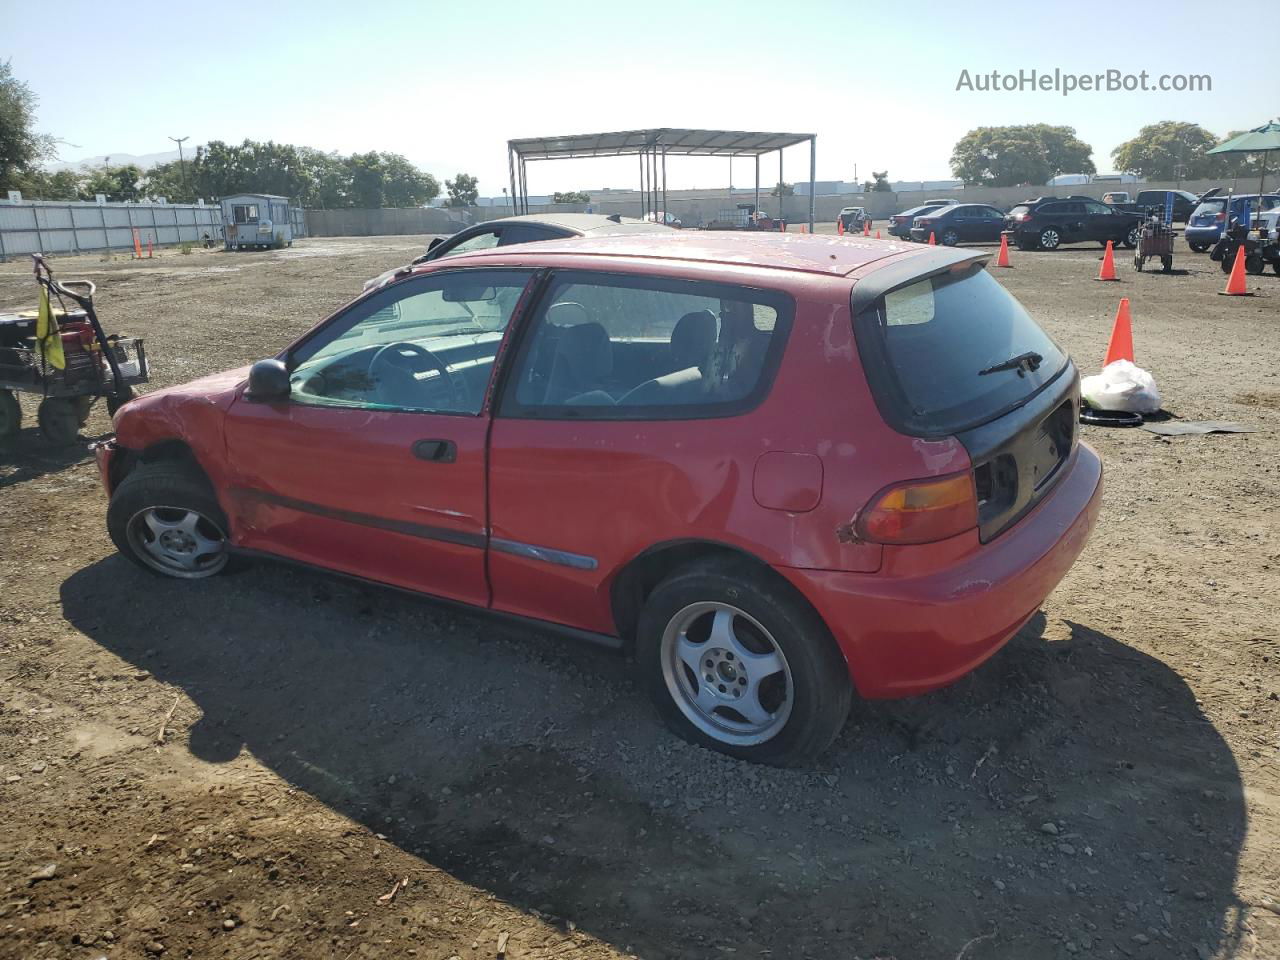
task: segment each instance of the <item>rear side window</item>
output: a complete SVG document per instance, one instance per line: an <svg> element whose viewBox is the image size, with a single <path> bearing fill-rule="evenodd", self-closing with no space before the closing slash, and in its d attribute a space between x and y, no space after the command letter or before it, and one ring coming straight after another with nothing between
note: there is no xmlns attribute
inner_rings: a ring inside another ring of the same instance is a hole
<svg viewBox="0 0 1280 960"><path fill-rule="evenodd" d="M502 405L502 415L559 419L681 419L732 415L756 404L767 390L779 362L793 314L792 298L780 292L692 281L568 271L553 278L520 345Z"/></svg>
<svg viewBox="0 0 1280 960"><path fill-rule="evenodd" d="M985 423L1024 403L1065 369L1067 356L998 282L977 264L957 274L949 272L915 281L888 292L874 307L855 316L855 332L866 372L881 412L892 426L911 435L936 436L958 433ZM1034 372L1026 364L998 370L991 369L1031 352L1041 357Z"/></svg>

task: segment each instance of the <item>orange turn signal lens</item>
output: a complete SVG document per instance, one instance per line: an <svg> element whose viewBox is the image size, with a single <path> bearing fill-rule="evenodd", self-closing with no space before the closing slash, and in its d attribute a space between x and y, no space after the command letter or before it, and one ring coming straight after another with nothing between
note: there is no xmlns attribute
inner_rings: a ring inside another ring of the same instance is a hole
<svg viewBox="0 0 1280 960"><path fill-rule="evenodd" d="M977 501L972 472L966 472L927 480L911 481L887 487L874 496L857 518L856 528L859 538L866 541L888 544L917 544L942 540L977 527Z"/></svg>

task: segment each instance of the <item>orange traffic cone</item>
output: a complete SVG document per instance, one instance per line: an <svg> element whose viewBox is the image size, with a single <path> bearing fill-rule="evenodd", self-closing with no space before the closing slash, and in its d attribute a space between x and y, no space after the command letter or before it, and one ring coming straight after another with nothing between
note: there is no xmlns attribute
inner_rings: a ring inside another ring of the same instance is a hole
<svg viewBox="0 0 1280 960"><path fill-rule="evenodd" d="M837 233L841 236L845 234L845 229L843 221L841 218L838 218L837 223Z"/></svg>
<svg viewBox="0 0 1280 960"><path fill-rule="evenodd" d="M1123 297L1119 303L1117 313L1115 318L1104 365L1123 359L1134 362L1134 350L1133 346L1129 299Z"/></svg>
<svg viewBox="0 0 1280 960"><path fill-rule="evenodd" d="M864 224L863 237L870 237L870 221L864 219Z"/></svg>
<svg viewBox="0 0 1280 960"><path fill-rule="evenodd" d="M1009 260L1009 254L1007 236L1002 233L1001 242L995 266L1007 268L1011 267Z"/></svg>
<svg viewBox="0 0 1280 960"><path fill-rule="evenodd" d="M1220 295L1237 296L1252 296L1251 292L1247 290L1245 276L1245 253L1244 244L1240 244L1237 249L1230 275L1225 289L1219 292Z"/></svg>
<svg viewBox="0 0 1280 960"><path fill-rule="evenodd" d="M882 239L880 230L875 231L875 237L877 240Z"/></svg>
<svg viewBox="0 0 1280 960"><path fill-rule="evenodd" d="M1113 247L1113 243L1109 240L1107 242L1099 273L1095 279L1099 281L1118 281L1114 262Z"/></svg>
<svg viewBox="0 0 1280 960"><path fill-rule="evenodd" d="M936 245L936 241L935 234L931 231L928 242L929 245Z"/></svg>

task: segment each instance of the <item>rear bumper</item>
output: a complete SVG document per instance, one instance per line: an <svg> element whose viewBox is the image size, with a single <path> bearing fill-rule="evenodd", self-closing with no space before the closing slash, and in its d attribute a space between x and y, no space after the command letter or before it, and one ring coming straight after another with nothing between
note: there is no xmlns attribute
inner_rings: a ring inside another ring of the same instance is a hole
<svg viewBox="0 0 1280 960"><path fill-rule="evenodd" d="M1220 225L1208 226L1193 226L1189 225L1184 228L1183 235L1185 240L1190 243L1214 243L1221 237L1222 229Z"/></svg>
<svg viewBox="0 0 1280 960"><path fill-rule="evenodd" d="M1037 610L1079 556L1096 521L1101 502L1102 473L1100 460L1092 449L1080 443L1056 489L1021 520L990 543L972 548L961 561L934 572L905 576L788 569L782 570L817 608L845 654L856 690L865 698L894 698L927 692L954 682L994 654Z"/></svg>

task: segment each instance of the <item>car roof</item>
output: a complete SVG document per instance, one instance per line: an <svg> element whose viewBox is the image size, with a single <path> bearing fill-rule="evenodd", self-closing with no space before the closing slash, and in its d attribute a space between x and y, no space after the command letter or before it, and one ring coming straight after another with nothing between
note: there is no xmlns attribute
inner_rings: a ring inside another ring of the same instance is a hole
<svg viewBox="0 0 1280 960"><path fill-rule="evenodd" d="M616 219L600 214L550 212L501 218L475 225L481 227L512 223L524 223L554 227L568 230L585 235L595 231L651 233L656 232L666 232L673 229L664 225L641 220L621 217Z"/></svg>
<svg viewBox="0 0 1280 960"><path fill-rule="evenodd" d="M925 254L936 247L859 237L771 232L759 232L672 230L660 237L629 234L601 234L488 249L452 256L447 261L451 266L487 260L517 258L529 264L545 257L602 257L644 260L650 259L767 268L839 276L845 276L875 261Z"/></svg>

